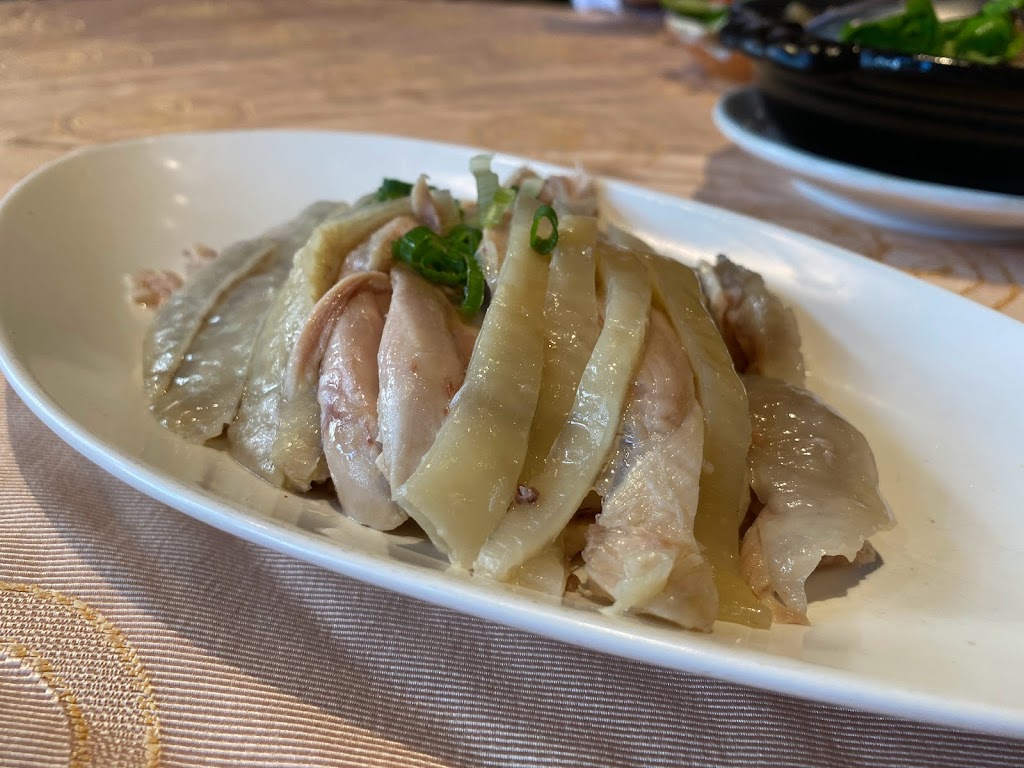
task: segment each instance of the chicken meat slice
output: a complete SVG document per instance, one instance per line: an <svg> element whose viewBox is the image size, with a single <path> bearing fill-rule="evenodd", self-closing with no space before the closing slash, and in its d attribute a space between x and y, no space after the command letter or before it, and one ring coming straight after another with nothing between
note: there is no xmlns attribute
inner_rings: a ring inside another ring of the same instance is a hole
<svg viewBox="0 0 1024 768"><path fill-rule="evenodd" d="M393 293L381 340L378 361L380 389L377 407L381 452L378 464L393 489L397 488L410 477L433 442L440 427L448 413L451 400L462 384L468 360L465 350L469 336L475 337L475 330L460 321L443 292L404 266L396 265L391 274Z"/></svg>
<svg viewBox="0 0 1024 768"><path fill-rule="evenodd" d="M202 442L217 436L235 417L249 371L255 343L267 312L279 287L285 280L296 252L325 217L342 207L337 204L324 202L308 207L298 218L270 233L281 239L260 257L248 263L245 274L234 274L230 285L217 287L219 294L191 338L166 387L151 398L151 409L160 423L191 441ZM218 259L237 258L239 250L233 245L218 256L202 246L192 246L205 265L193 274L182 290L195 298L210 288L209 275L217 272ZM207 286L197 291L192 286L194 280Z"/></svg>
<svg viewBox="0 0 1024 768"><path fill-rule="evenodd" d="M585 216L598 216L598 210L597 190L592 178L582 171L573 176L551 176L545 182L540 195L541 200L547 202L561 212Z"/></svg>
<svg viewBox="0 0 1024 768"><path fill-rule="evenodd" d="M379 390L377 358L390 296L390 283L387 275L379 272L360 272L344 278L317 303L300 336L288 365L286 387L297 391L315 381L321 416L320 428L326 462L344 513L361 524L380 530L392 530L406 519L405 513L391 501L390 486L376 464L379 455L377 406Z"/></svg>
<svg viewBox="0 0 1024 768"><path fill-rule="evenodd" d="M421 175L417 180L410 193L413 215L437 234L442 233L443 227L440 210L432 196L425 176Z"/></svg>
<svg viewBox="0 0 1024 768"><path fill-rule="evenodd" d="M741 570L756 594L771 607L777 620L794 623L807 623L805 581L826 556L840 556L854 563L869 537L895 524L890 511L879 493L877 469L871 449L861 433L807 391L775 379L745 375L753 429L752 444L748 460L753 491L763 506L744 536L741 548Z"/></svg>
<svg viewBox="0 0 1024 768"><path fill-rule="evenodd" d="M346 256L374 232L389 221L410 212L408 197L390 201L370 203L326 218L288 259L289 272L269 305L256 340L237 413L228 430L229 449L236 460L274 485L305 492L315 482L321 482L328 477L319 430L320 409L316 399L315 382L305 389L292 391L285 397L285 372L296 341L317 302L336 284Z"/></svg>
<svg viewBox="0 0 1024 768"><path fill-rule="evenodd" d="M420 175L410 193L410 198L413 216L437 234L443 234L462 220L455 200L448 191L432 189L428 184L426 175Z"/></svg>
<svg viewBox="0 0 1024 768"><path fill-rule="evenodd" d="M792 312L779 298L769 291L760 275L732 262L723 255L719 255L715 264L702 263L699 268L701 286L708 300L709 308L733 358L737 371L779 379L801 387L805 377L805 366L800 347L801 343L796 319Z"/></svg>
<svg viewBox="0 0 1024 768"><path fill-rule="evenodd" d="M194 338L168 389L152 401L151 409L160 423L186 439L200 443L220 435L235 416L252 354L254 342L267 309L286 273L268 266L267 270L249 276L231 288L221 299Z"/></svg>
<svg viewBox="0 0 1024 768"><path fill-rule="evenodd" d="M374 271L387 272L390 268L393 260L392 245L418 224L417 220L409 216L399 216L379 228L363 243L351 251L342 265L341 278L360 271Z"/></svg>
<svg viewBox="0 0 1024 768"><path fill-rule="evenodd" d="M592 176L580 170L573 176L556 175L545 178L538 196L541 202L555 207L560 216L564 213L585 216L598 216L598 204L597 189ZM525 181L543 178L530 168L525 166L513 172L504 183L505 187L520 187Z"/></svg>
<svg viewBox="0 0 1024 768"><path fill-rule="evenodd" d="M629 392L616 446L608 465L596 485L603 498L602 511L587 532L587 545L583 552L587 578L614 600L613 609L655 615L690 629L710 630L719 607L712 569L693 533L703 456L703 412L696 398L692 368L679 340L662 311L653 310L644 353Z"/></svg>
<svg viewBox="0 0 1024 768"><path fill-rule="evenodd" d="M260 268L268 258L290 261L310 233L326 216L347 207L337 203L319 202L305 208L295 219L273 229L257 239L232 244L189 277L185 284L167 296L156 313L143 341L143 370L144 390L150 403L167 390L173 377L206 319L225 293L234 285Z"/></svg>

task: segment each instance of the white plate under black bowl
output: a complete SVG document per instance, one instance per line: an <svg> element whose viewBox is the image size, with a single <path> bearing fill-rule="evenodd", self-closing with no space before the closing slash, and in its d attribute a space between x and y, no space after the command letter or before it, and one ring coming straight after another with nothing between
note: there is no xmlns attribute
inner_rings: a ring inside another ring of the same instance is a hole
<svg viewBox="0 0 1024 768"><path fill-rule="evenodd" d="M849 164L790 145L765 111L758 88L751 86L729 92L715 105L714 120L720 131L743 150L792 174L794 187L807 198L825 207L855 219L894 229L944 238L979 241L1024 241L1024 197L921 181Z"/></svg>

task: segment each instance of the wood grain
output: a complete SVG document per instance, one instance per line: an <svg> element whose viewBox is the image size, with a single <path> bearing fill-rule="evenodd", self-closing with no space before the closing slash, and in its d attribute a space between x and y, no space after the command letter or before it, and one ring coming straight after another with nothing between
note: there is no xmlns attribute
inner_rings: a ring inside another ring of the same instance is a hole
<svg viewBox="0 0 1024 768"><path fill-rule="evenodd" d="M0 187L6 189L33 168L76 146L169 131L267 127L305 127L387 132L483 146L565 164L580 163L594 173L618 177L676 195L692 197L784 225L882 261L1024 321L1024 254L1019 246L980 246L903 235L851 221L812 206L791 191L787 176L731 147L712 127L711 111L720 89L696 77L684 53L655 25L637 22L597 21L548 4L449 3L427 0L40 0L0 4Z"/></svg>

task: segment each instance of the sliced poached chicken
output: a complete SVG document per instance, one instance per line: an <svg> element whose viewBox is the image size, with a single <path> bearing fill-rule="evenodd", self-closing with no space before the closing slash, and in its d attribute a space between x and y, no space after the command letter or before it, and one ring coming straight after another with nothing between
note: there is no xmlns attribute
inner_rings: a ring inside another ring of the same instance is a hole
<svg viewBox="0 0 1024 768"><path fill-rule="evenodd" d="M732 262L721 254L714 265L701 264L699 271L701 285L708 300L709 308L733 358L737 371L780 379L798 386L804 385L805 368L800 346L800 337L796 319L792 312L779 298L769 291L760 275Z"/></svg>
<svg viewBox="0 0 1024 768"><path fill-rule="evenodd" d="M320 411L320 429L325 459L344 513L361 524L380 530L389 530L403 523L407 516L391 499L390 486L376 464L381 448L377 441L379 384L377 359L391 290L388 276L380 272L360 272L344 278L317 303L299 339L289 364L285 385L290 389L306 388L314 380Z"/></svg>
<svg viewBox="0 0 1024 768"><path fill-rule="evenodd" d="M752 489L763 506L744 536L741 548L741 569L756 594L770 605L777 620L795 623L807 623L805 582L825 556L841 556L853 563L872 534L892 527L894 520L878 489L878 475L872 451L861 433L807 391L776 379L745 375L753 427L749 464Z"/></svg>
<svg viewBox="0 0 1024 768"><path fill-rule="evenodd" d="M628 394L615 450L596 488L604 497L601 514L587 532L587 545L583 553L588 578L614 600L613 609L655 615L691 629L710 630L717 614L718 600L711 567L692 531L697 508L704 439L703 413L695 394L693 372L678 339L665 315L655 308L652 313L643 356Z"/></svg>
<svg viewBox="0 0 1024 768"><path fill-rule="evenodd" d="M410 477L433 442L442 423L448 414L452 398L462 385L476 329L461 321L443 292L404 266L398 265L391 272L393 293L381 340L378 359L380 385L378 403L380 453L379 466L393 489L397 488Z"/></svg>

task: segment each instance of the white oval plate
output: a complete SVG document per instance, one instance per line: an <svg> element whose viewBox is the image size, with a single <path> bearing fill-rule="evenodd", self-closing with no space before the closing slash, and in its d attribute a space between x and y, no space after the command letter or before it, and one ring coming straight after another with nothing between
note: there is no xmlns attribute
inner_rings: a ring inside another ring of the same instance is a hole
<svg viewBox="0 0 1024 768"><path fill-rule="evenodd" d="M719 623L711 635L692 634L642 620L609 617L523 591L479 582L451 572L420 539L369 532L337 515L325 501L295 497L265 485L216 449L187 444L154 423L140 393L140 343L149 315L125 303L122 276L143 267L177 266L182 246L198 240L217 247L264 230L317 198L353 199L387 176L410 179L421 171L463 195L473 193L466 164L474 149L369 135L292 132L254 132L160 137L81 151L41 169L12 189L0 207L0 369L33 411L71 446L126 483L202 521L252 541L381 586L489 619L622 656L829 702L997 733L1024 736L1024 667L1019 663L1024 621L1024 528L1019 519L1024 490L1024 418L1019 404L1024 385L1024 325L841 249L734 214L613 182L603 184L606 209L662 251L688 261L722 252L759 271L797 309L810 370L809 384L865 432L877 456L883 490L899 520L898 528L874 539L885 564L859 578L813 578L810 627L778 626L766 631ZM509 170L521 161L499 156L498 169Z"/></svg>
<svg viewBox="0 0 1024 768"><path fill-rule="evenodd" d="M750 154L793 174L795 189L810 200L846 216L877 225L916 234L971 241L1016 242L1024 240L1024 197L918 181L844 163L799 149L786 143L765 113L757 88L750 86L728 92L717 103L714 113L715 124L725 137Z"/></svg>

